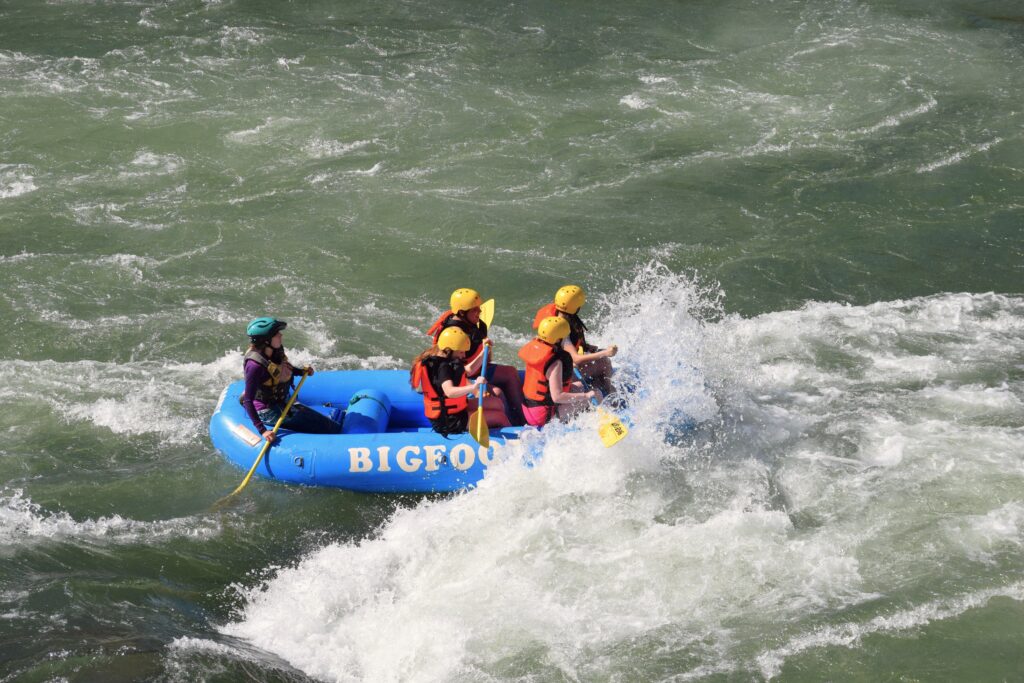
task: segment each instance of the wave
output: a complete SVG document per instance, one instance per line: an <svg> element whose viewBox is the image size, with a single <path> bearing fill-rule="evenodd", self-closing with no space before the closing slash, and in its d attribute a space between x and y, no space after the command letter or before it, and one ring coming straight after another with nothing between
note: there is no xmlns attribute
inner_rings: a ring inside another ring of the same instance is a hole
<svg viewBox="0 0 1024 683"><path fill-rule="evenodd" d="M30 541L82 541L105 544L128 544L161 542L179 538L192 538L205 539L220 535L221 523L218 519L189 517L148 522L128 519L115 515L93 519L76 520L64 512L49 512L25 496L21 489L0 492L0 549L20 548Z"/></svg>
<svg viewBox="0 0 1024 683"><path fill-rule="evenodd" d="M994 595L1020 596L1020 587L1001 588L999 562L1019 553L1021 528L1019 497L1024 481L1016 456L1024 446L1022 385L1007 376L1024 349L1024 299L993 294L949 294L861 306L820 303L750 318L724 314L718 287L650 263L612 293L590 297L596 310L595 339L620 344L619 380L645 388L632 398L633 429L620 445L605 451L591 434L593 415L580 419L581 434L553 428L539 442L544 454L531 470L512 461L496 466L476 491L398 511L373 539L322 547L262 584L246 588L240 618L221 628L324 680L422 681L503 678L508 671L550 671L574 680L641 662L656 650L676 663L673 670L682 680L720 673L774 676L786 659L825 645L856 646L862 633L892 631L958 615ZM950 595L894 613L878 607L895 594L908 601L907 588L939 583L977 584L968 596ZM952 500L963 515L956 524L935 511ZM949 399L974 408L958 419L951 417ZM854 623L841 616L853 605L870 616Z"/></svg>

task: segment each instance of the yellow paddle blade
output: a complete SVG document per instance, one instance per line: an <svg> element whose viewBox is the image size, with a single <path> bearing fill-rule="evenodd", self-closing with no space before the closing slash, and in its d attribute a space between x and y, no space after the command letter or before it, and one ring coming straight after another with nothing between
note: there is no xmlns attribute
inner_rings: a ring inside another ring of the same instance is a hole
<svg viewBox="0 0 1024 683"><path fill-rule="evenodd" d="M486 324L488 328L491 326L493 319L495 302L493 298L482 303L480 307L481 311L480 316L480 320Z"/></svg>
<svg viewBox="0 0 1024 683"><path fill-rule="evenodd" d="M481 406L470 418L470 435L477 441L479 445L485 448L489 447L489 429L484 416L484 411Z"/></svg>
<svg viewBox="0 0 1024 683"><path fill-rule="evenodd" d="M605 447L611 447L623 438L628 434L628 428L614 415L604 410L599 408L600 422L598 428L599 435Z"/></svg>

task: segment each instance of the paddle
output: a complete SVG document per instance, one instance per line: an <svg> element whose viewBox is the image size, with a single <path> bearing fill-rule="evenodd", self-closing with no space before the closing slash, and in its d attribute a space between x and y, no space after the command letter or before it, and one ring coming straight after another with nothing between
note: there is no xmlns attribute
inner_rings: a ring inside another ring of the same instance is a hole
<svg viewBox="0 0 1024 683"><path fill-rule="evenodd" d="M481 385L478 394L478 410L470 417L470 432L473 437L481 446L489 447L489 432L484 415L483 404L483 394L485 385ZM493 320L495 301L491 298L480 305L480 319L489 329ZM489 347L485 342L482 358L481 369L481 376L486 372Z"/></svg>
<svg viewBox="0 0 1024 683"><path fill-rule="evenodd" d="M245 477L237 488L229 494L215 503L213 507L215 509L219 508L234 496L240 492L246 487L264 456L272 444L275 439L272 438L265 441L264 445L255 461ZM277 432L290 410L298 395L302 385L308 376L308 369L303 375L298 385L293 392L282 413L272 430L272 436L276 436Z"/></svg>
<svg viewBox="0 0 1024 683"><path fill-rule="evenodd" d="M489 329L493 320L495 302L493 298L481 304L480 320L484 322Z"/></svg>
<svg viewBox="0 0 1024 683"><path fill-rule="evenodd" d="M628 434L628 429L621 421L618 417L599 406L598 401L594 398L590 398L591 403L597 408L600 419L598 429L599 435L605 447L611 447L623 438ZM579 369L574 366L573 370L576 376L583 385L588 392L590 388Z"/></svg>
<svg viewBox="0 0 1024 683"><path fill-rule="evenodd" d="M484 393L486 382L480 384L477 397L478 408L470 418L470 434L477 441L479 445L485 448L489 447L489 430L485 419L483 403ZM485 377L489 350L489 346L485 342L482 358L480 376Z"/></svg>

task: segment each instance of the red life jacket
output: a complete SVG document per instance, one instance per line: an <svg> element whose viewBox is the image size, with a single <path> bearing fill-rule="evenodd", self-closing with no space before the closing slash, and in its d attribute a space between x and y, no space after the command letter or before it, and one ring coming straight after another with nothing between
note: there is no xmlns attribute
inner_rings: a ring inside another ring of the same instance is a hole
<svg viewBox="0 0 1024 683"><path fill-rule="evenodd" d="M562 364L562 392L568 392L571 387L573 366L571 356L558 345L554 346L539 339L535 339L520 348L518 355L526 364L523 389L524 404L528 406L553 406L547 375L551 365L559 360Z"/></svg>
<svg viewBox="0 0 1024 683"><path fill-rule="evenodd" d="M432 341L436 345L441 332L447 327L453 326L457 326L469 336L471 343L471 348L464 361L467 365L474 361L483 352L483 344L474 340L474 335L479 334L479 328L474 328L472 324L466 321L459 319L455 320L451 325L447 324L456 314L449 310L442 313L439 317L427 331L427 335L431 337ZM486 338L486 326L485 327L484 338ZM485 325L482 321L479 325Z"/></svg>
<svg viewBox="0 0 1024 683"><path fill-rule="evenodd" d="M435 381L438 368L441 363L448 362L445 358L433 356L427 358L419 364L414 381L414 386L422 387L425 416L432 420L442 418L468 410L468 397L449 398L444 395L443 390ZM458 386L466 386L468 381L464 372Z"/></svg>

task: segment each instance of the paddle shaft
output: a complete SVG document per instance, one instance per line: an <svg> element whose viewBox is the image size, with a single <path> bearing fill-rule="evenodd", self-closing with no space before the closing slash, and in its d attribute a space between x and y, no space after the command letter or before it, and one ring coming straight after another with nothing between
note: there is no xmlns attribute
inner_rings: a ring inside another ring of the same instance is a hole
<svg viewBox="0 0 1024 683"><path fill-rule="evenodd" d="M590 391L590 387L586 380L578 368L574 366L573 369L574 374L581 383L586 391ZM599 405L597 399L592 396L589 400L593 406L597 407Z"/></svg>
<svg viewBox="0 0 1024 683"><path fill-rule="evenodd" d="M478 405L478 409L482 414L483 408L483 396L486 385L486 373L489 351L489 346L485 340L480 372L480 377L484 377L484 382L479 386L477 399Z"/></svg>
<svg viewBox="0 0 1024 683"><path fill-rule="evenodd" d="M267 439L258 456L245 477L238 487L223 500L225 500L237 494L246 487L264 456L271 446L278 430L288 414L294 403L304 382L308 376L308 369L304 373L301 380L289 399L281 415L274 426L272 430L271 438Z"/></svg>

